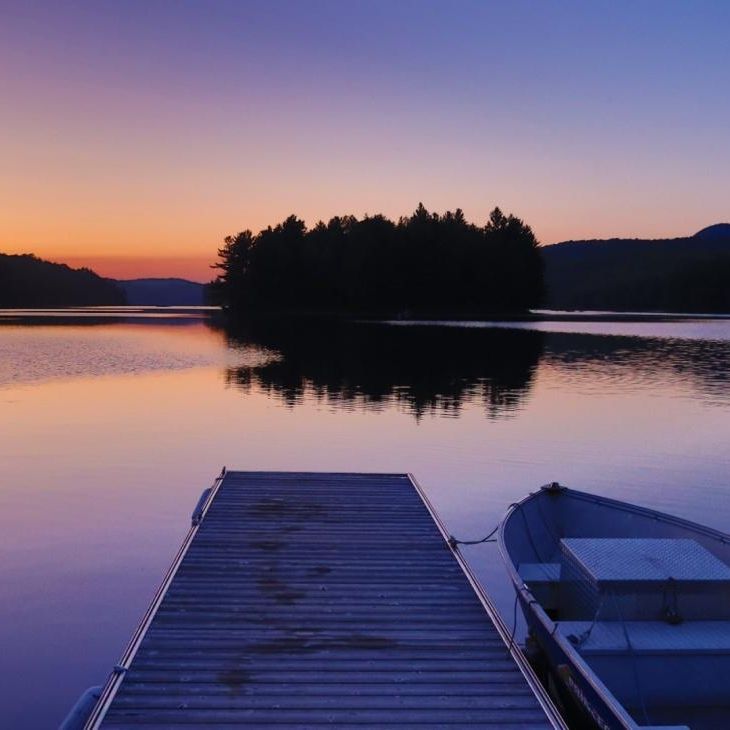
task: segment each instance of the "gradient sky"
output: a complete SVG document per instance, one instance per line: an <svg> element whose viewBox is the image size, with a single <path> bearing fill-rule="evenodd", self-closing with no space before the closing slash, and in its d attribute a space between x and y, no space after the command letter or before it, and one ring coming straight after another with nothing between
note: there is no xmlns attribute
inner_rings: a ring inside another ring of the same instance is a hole
<svg viewBox="0 0 730 730"><path fill-rule="evenodd" d="M311 224L339 213L409 214L419 201L437 211L462 207L469 218L481 223L495 204L526 219L544 244L571 238L622 236L654 237L686 235L712 223L730 219L730 1L486 2L412 0L307 2L144 1L44 2L0 0L0 252L26 252L93 268L109 276L178 275L205 281L222 236L246 228L257 230L294 212Z"/></svg>

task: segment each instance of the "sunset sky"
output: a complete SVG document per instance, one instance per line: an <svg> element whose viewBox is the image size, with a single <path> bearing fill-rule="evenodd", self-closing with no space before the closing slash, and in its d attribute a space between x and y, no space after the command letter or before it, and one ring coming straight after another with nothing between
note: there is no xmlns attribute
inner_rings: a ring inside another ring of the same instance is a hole
<svg viewBox="0 0 730 730"><path fill-rule="evenodd" d="M257 230L294 212L311 224L339 213L384 213L394 218L412 211L419 201L437 212L462 206L468 218L481 223L495 204L526 219L544 244L571 238L681 236L730 217L730 1L435 2L419 0L305 2L186 1L0 2L0 252L26 252L93 268L107 276L172 275L207 281L221 238L244 228Z"/></svg>

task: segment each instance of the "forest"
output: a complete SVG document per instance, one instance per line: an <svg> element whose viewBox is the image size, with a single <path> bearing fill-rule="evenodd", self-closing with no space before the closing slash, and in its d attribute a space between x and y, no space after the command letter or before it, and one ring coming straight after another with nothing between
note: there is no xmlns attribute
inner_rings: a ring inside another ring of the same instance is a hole
<svg viewBox="0 0 730 730"><path fill-rule="evenodd" d="M21 308L69 306L116 305L125 304L125 295L115 282L101 277L89 269L75 269L63 264L52 263L41 259L31 254L14 255L0 254L0 307L7 308L23 307Z"/></svg>
<svg viewBox="0 0 730 730"><path fill-rule="evenodd" d="M719 224L702 230L693 236L684 238L644 240L638 239L617 239L586 241L573 241L542 247L541 252L544 260L548 307L557 309L715 313L730 313L730 226Z"/></svg>
<svg viewBox="0 0 730 730"><path fill-rule="evenodd" d="M460 209L441 215L427 211L421 203L412 215L394 222L381 214L359 219L351 215L333 217L328 223L320 222L310 229L295 215L254 235L249 229L226 238L218 253L218 277L209 289L210 300L234 312L270 311L375 314L395 316L466 316L500 313L519 313L539 305L544 297L543 266L537 241L531 229L520 219L494 208L484 226L469 223Z"/></svg>

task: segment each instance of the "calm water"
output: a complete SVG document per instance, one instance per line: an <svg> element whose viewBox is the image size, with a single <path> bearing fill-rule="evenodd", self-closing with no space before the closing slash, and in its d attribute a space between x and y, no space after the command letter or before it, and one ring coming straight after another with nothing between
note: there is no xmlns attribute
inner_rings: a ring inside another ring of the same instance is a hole
<svg viewBox="0 0 730 730"><path fill-rule="evenodd" d="M730 531L730 321L693 319L680 322L554 322L508 328L502 323L461 326L372 325L323 326L256 324L229 333L208 324L204 311L98 311L34 316L0 313L0 696L4 727L54 728L83 689L102 682L117 659L189 526L189 515L199 495L224 465L235 469L410 471L419 479L454 535L478 538L493 527L509 503L543 483L554 480L678 514ZM469 548L469 556L510 623L513 597L494 545Z"/></svg>

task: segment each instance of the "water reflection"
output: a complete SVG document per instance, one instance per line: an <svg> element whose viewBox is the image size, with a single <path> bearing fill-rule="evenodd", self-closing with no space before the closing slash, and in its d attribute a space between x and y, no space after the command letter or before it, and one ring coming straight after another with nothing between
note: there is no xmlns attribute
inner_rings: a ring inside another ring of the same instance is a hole
<svg viewBox="0 0 730 730"><path fill-rule="evenodd" d="M599 336L592 334L546 333L536 330L480 327L395 326L375 323L335 323L270 319L210 325L223 331L229 348L255 348L279 354L262 364L233 366L226 369L226 381L246 394L258 388L291 407L311 399L338 409L380 410L394 405L420 419L424 414L458 417L465 403L480 403L488 419L511 417L525 405L537 373L595 391L607 388L617 391L641 390L669 382L710 404L730 403L730 340L671 339L664 337Z"/></svg>
<svg viewBox="0 0 730 730"><path fill-rule="evenodd" d="M616 332L608 336L594 332L595 322L570 322L587 330L578 333L545 330L546 323L400 323L330 322L300 319L256 319L245 322L223 322L218 312L200 308L126 308L105 310L12 312L0 311L0 387L60 379L216 366L222 372L226 383L243 394L259 390L291 408L310 400L335 410L376 412L392 407L421 419L425 415L458 417L466 404L478 405L489 420L513 416L524 407L538 377L587 392L627 392L672 386L678 396L697 398L707 405L730 404L730 320L641 322L645 336L620 334L623 323L614 323Z"/></svg>
<svg viewBox="0 0 730 730"><path fill-rule="evenodd" d="M183 325L196 324L216 314L218 308L205 306L188 307L123 306L115 307L89 307L54 309L0 309L0 325L45 326L61 326L72 325L77 326L108 325L114 323L127 323L142 324L156 320L164 320L167 325Z"/></svg>
<svg viewBox="0 0 730 730"><path fill-rule="evenodd" d="M186 531L190 514L202 489L223 464L239 469L414 472L451 532L466 539L480 537L493 527L508 505L549 479L673 513L725 530L730 522L728 431L730 408L730 321L655 326L647 321L645 337L596 335L590 322L583 333L498 329L475 325L443 327L259 322L228 329L201 317L168 310L137 314L125 310L98 321L86 310L82 321L64 312L46 318L0 315L0 583L5 589L0 605L0 699L5 727L55 727L83 688L102 681L132 633ZM493 545L470 547L467 557L510 623L514 596Z"/></svg>
<svg viewBox="0 0 730 730"><path fill-rule="evenodd" d="M559 371L576 385L587 384L593 389L610 385L614 389L646 389L673 381L678 385L689 386L696 396L708 404L727 404L730 400L730 341L632 337L553 333L546 337L544 355L545 365Z"/></svg>
<svg viewBox="0 0 730 730"><path fill-rule="evenodd" d="M292 407L311 397L334 407L378 410L395 405L419 419L425 414L458 417L464 402L480 402L489 419L511 416L522 407L529 392L543 350L543 334L536 332L519 332L506 330L434 329L430 327L397 328L375 323L307 323L303 321L266 320L228 326L225 331L230 347L257 347L278 352L281 357L260 367L239 366L227 368L227 382L246 393L257 387Z"/></svg>

